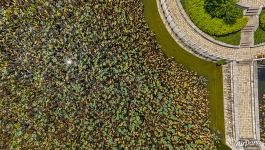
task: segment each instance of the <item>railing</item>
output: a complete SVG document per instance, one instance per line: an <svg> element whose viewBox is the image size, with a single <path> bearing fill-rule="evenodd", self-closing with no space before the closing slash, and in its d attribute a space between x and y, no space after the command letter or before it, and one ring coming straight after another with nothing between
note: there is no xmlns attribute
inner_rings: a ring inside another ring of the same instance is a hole
<svg viewBox="0 0 265 150"><path fill-rule="evenodd" d="M167 5L167 0L159 0L161 8L162 8L164 17L167 23L170 28L170 30L174 33L175 37L179 39L190 52L204 59L209 61L216 62L220 60L222 60L222 58L210 54L205 50L199 44L194 42L190 37L188 37L186 33L181 31L181 30L177 25L173 19Z"/></svg>

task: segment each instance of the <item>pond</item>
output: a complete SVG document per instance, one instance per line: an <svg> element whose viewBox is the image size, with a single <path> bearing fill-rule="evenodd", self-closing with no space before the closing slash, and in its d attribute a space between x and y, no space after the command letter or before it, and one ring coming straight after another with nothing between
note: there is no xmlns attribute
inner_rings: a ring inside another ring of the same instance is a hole
<svg viewBox="0 0 265 150"><path fill-rule="evenodd" d="M258 87L259 103L259 108L260 124L260 133L261 131L260 137L261 135L261 139L264 143L265 139L265 61L263 60L264 61L259 61L258 64Z"/></svg>
<svg viewBox="0 0 265 150"><path fill-rule="evenodd" d="M144 12L145 18L150 28L156 35L156 39L162 47L164 53L169 57L175 59L176 63L181 64L191 70L196 72L201 75L205 76L208 80L209 98L210 117L211 127L213 131L218 131L220 135L221 141L218 145L218 150L226 150L230 149L225 145L225 134L224 117L224 113L223 102L223 96L222 67L210 62L201 59L191 54L185 50L180 47L174 40L169 33L165 27L162 21L158 12L156 0L144 0Z"/></svg>

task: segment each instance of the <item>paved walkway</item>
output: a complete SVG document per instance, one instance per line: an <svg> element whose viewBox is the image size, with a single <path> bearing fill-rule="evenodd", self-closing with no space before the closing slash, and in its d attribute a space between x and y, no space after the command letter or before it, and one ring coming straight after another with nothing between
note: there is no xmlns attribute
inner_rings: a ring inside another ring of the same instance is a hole
<svg viewBox="0 0 265 150"><path fill-rule="evenodd" d="M204 59L216 62L221 59L225 59L230 61L229 65L224 65L223 69L224 99L224 104L226 135L226 144L233 149L247 149L252 148L240 148L236 147L236 143L240 140L248 140L259 141L259 134L258 117L256 117L258 110L256 105L255 90L258 90L255 87L254 75L256 70L253 67L253 61L259 54L265 54L265 45L254 47L254 32L258 26L258 15L260 12L260 7L256 7L256 5L260 5L264 0L246 1L239 1L243 3L249 2L247 3L253 2L251 5L252 8L248 8L244 15L249 16L249 21L246 27L242 31L242 37L240 46L234 46L218 42L199 30L191 21L180 4L180 0L157 0L160 15L167 29L176 42L180 44L184 49L193 54ZM261 149L258 147L251 147L257 149Z"/></svg>
<svg viewBox="0 0 265 150"><path fill-rule="evenodd" d="M233 149L243 150L243 147L236 147L236 143L241 140L242 141L246 140L259 141L259 133L258 122L256 122L258 118L258 113L256 109L255 111L256 104L257 106L255 96L253 96L253 92L252 88L256 83L253 74L255 70L254 64L256 64L251 61L245 62L238 62L234 61L231 63L229 63L223 66L223 79L224 101L224 112L225 126L226 144Z"/></svg>
<svg viewBox="0 0 265 150"><path fill-rule="evenodd" d="M239 63L234 65L235 69L235 73L236 79L235 84L236 82L236 88L235 92L237 96L237 110L238 110L236 114L238 118L239 130L239 139L255 139L255 133L253 125L253 114L252 95L252 91L251 86L252 88L251 77L252 73L251 68L251 62L246 62L248 63Z"/></svg>
<svg viewBox="0 0 265 150"><path fill-rule="evenodd" d="M245 48L250 47L254 47L254 34L257 29L259 25L259 15L261 11L261 8L257 8L251 7L253 8L248 8L246 12L245 11L245 16L248 16L249 20L246 26L246 27L243 28L241 32L241 36L240 47Z"/></svg>
<svg viewBox="0 0 265 150"><path fill-rule="evenodd" d="M241 49L235 46L227 46L221 45L210 37L202 33L198 32L199 30L190 20L180 4L179 0L157 0L159 5L160 10L160 14L163 16L163 20L167 27L169 32L172 34L174 39L179 43L180 41L185 44L183 48L187 50L190 49L196 49L200 48L201 51L211 56L217 56L223 59L232 60L236 60L240 61L245 60L250 60L254 58L258 55L264 53L265 46L262 46L249 49L245 48Z"/></svg>
<svg viewBox="0 0 265 150"><path fill-rule="evenodd" d="M239 0L238 4L246 7L256 7L265 6L265 0Z"/></svg>

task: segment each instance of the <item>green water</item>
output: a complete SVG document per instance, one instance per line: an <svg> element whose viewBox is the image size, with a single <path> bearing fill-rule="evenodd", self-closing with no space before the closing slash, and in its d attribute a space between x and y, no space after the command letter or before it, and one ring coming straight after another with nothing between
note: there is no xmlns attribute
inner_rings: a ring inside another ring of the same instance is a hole
<svg viewBox="0 0 265 150"><path fill-rule="evenodd" d="M265 127L264 129L265 121L265 106L264 108L265 104L265 66L263 67L258 69L258 87L259 103L259 109L260 107L259 111L260 121L261 135L261 139L264 143L265 140L265 135L264 137L265 132L264 131ZM263 65L262 64L262 62L259 62L259 66Z"/></svg>
<svg viewBox="0 0 265 150"><path fill-rule="evenodd" d="M262 61L258 61L258 67L259 65L258 70L258 87L259 99L261 102L263 98L262 98L265 93L265 62L264 60Z"/></svg>
<svg viewBox="0 0 265 150"><path fill-rule="evenodd" d="M163 52L169 57L173 57L177 63L182 64L191 70L196 72L201 75L205 76L208 80L208 88L210 92L209 97L210 104L209 105L210 111L210 115L211 127L214 131L218 131L220 133L220 137L222 142L220 145L219 150L225 150L230 149L222 143L225 141L224 113L223 102L223 98L222 67L218 66L215 64L201 59L189 53L181 48L174 40L168 32L163 23L161 19L157 9L156 0L143 0L144 4L144 15L147 22L151 30L156 34L156 38L159 43L162 47Z"/></svg>
<svg viewBox="0 0 265 150"><path fill-rule="evenodd" d="M258 69L258 80L259 94L259 100L262 100L262 98L265 93L265 67L263 68Z"/></svg>

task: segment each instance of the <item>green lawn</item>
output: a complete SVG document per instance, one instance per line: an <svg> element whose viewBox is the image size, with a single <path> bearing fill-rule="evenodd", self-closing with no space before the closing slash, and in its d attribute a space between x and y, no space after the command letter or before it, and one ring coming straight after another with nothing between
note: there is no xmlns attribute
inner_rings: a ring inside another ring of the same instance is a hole
<svg viewBox="0 0 265 150"><path fill-rule="evenodd" d="M255 41L254 40L255 46L257 44L264 43L265 41L265 31L259 27L258 28L255 33L254 35L254 39Z"/></svg>
<svg viewBox="0 0 265 150"><path fill-rule="evenodd" d="M220 36L215 36L207 34L216 40L221 41L221 42L233 45L237 45L237 47L240 43L241 33L240 31L232 33L226 35ZM181 0L182 4L184 9L187 9L185 5L184 5L186 0ZM242 11L243 13L243 10L241 7Z"/></svg>
<svg viewBox="0 0 265 150"><path fill-rule="evenodd" d="M238 45L240 44L241 32L239 31L234 33L233 33L223 36L213 36L213 38L219 41L229 44L234 45Z"/></svg>
<svg viewBox="0 0 265 150"><path fill-rule="evenodd" d="M209 96L210 106L210 114L211 126L213 130L218 130L221 134L221 138L223 142L225 139L224 132L225 134L224 121L223 99L222 74L222 68L217 66L213 63L208 62L194 56L181 48L174 40L168 32L165 27L160 17L157 9L156 0L143 0L145 8L144 14L147 22L152 31L156 34L156 38L162 47L165 54L169 57L174 57L176 62L182 64L191 70L196 72L201 75L205 76L208 80L208 88L210 92ZM229 149L223 145L219 149L226 150L224 149Z"/></svg>

